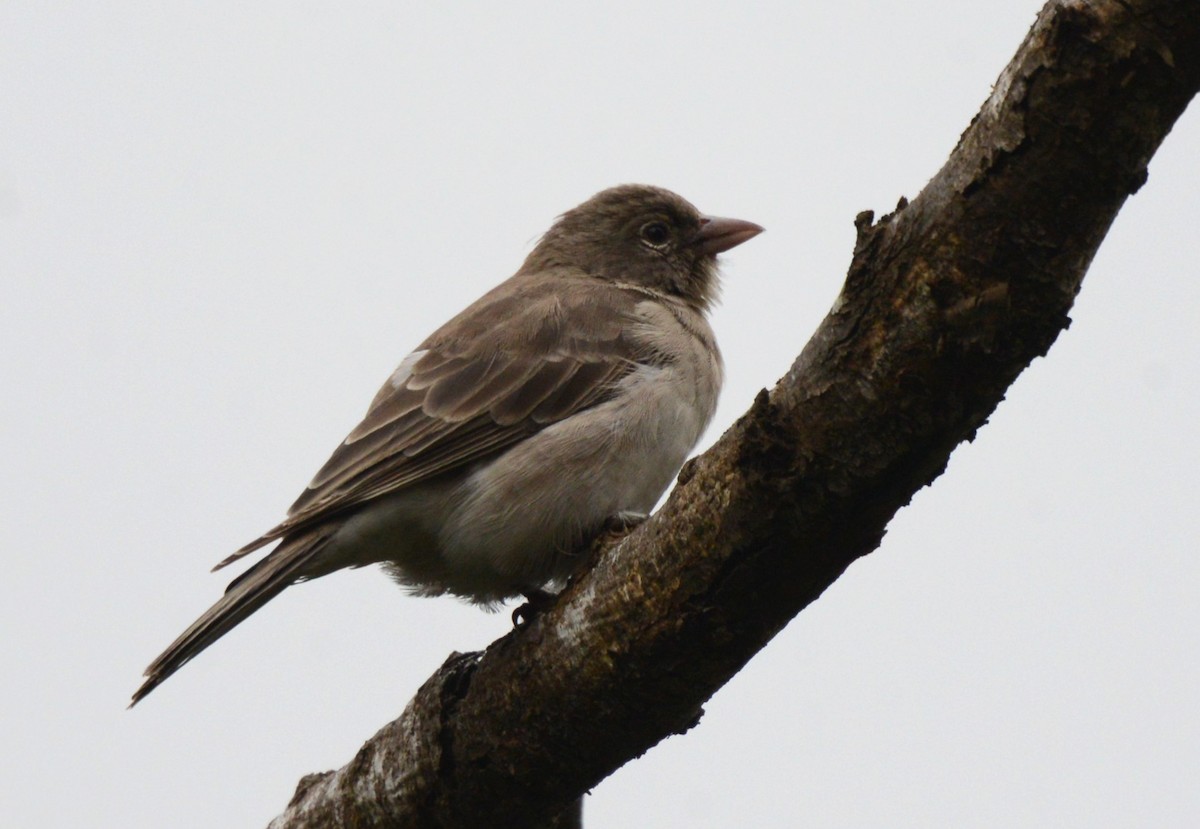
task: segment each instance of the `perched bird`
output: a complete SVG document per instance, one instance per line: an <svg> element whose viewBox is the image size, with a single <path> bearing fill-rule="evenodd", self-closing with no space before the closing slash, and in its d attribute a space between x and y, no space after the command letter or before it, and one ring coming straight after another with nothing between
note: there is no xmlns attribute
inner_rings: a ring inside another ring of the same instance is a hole
<svg viewBox="0 0 1200 829"><path fill-rule="evenodd" d="M604 191L559 217L515 273L436 331L403 360L373 400L364 419L335 451L280 524L218 564L217 570L278 539L280 545L231 583L222 597L150 664L133 706L175 671L292 584L343 569L381 562L396 581L422 595L454 594L485 605L563 581L579 566L581 544L613 520L627 523L650 511L704 431L714 412L723 375L720 354L705 316L718 292L716 256L763 231L747 221L706 216L670 190L629 184Z"/></svg>

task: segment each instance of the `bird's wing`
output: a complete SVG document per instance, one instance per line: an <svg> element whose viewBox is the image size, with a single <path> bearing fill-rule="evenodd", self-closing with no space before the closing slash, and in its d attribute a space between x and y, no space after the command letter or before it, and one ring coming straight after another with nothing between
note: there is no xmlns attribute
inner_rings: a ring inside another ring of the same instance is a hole
<svg viewBox="0 0 1200 829"><path fill-rule="evenodd" d="M561 279L516 278L485 296L446 325L410 354L378 393L366 415L324 465L290 510L287 519L216 566L215 570L274 540L314 525L365 502L495 454L545 427L609 398L617 382L652 355L642 354L628 335L635 305L647 297L636 292L591 280L574 281L567 291Z"/></svg>

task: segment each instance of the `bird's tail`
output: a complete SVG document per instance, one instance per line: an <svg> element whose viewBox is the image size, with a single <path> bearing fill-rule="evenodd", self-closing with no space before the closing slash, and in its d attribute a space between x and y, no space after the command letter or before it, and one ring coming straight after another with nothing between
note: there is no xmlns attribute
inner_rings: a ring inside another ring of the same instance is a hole
<svg viewBox="0 0 1200 829"><path fill-rule="evenodd" d="M324 529L286 541L266 557L229 584L224 595L179 636L171 645L148 666L144 674L146 679L133 695L129 707L136 704L181 667L248 617L290 585L310 574L309 565L320 552L332 534L331 529Z"/></svg>

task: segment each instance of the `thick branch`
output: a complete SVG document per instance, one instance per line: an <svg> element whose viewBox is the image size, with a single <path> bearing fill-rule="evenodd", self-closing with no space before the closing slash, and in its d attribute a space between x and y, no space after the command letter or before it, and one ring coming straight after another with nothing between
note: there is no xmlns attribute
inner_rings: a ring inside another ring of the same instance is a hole
<svg viewBox="0 0 1200 829"><path fill-rule="evenodd" d="M595 565L548 613L479 654L452 658L426 683L399 719L380 730L345 768L303 780L292 803L272 827L509 826L546 825L611 772L666 737L695 725L704 702L855 560L876 548L892 515L944 469L951 451L984 423L1017 375L1057 338L1095 251L1125 199L1145 181L1148 161L1200 85L1200 5L1193 0L1055 0L1049 3L945 166L916 199L873 225L870 213L858 217L859 237L843 294L786 376L700 458L687 466L664 510L634 533L601 549Z"/></svg>

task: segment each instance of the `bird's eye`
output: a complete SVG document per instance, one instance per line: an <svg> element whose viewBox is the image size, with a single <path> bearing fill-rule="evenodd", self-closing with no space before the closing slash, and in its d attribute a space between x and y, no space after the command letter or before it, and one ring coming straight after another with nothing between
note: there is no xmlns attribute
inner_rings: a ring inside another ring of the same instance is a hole
<svg viewBox="0 0 1200 829"><path fill-rule="evenodd" d="M642 238L650 247L660 248L666 245L670 238L670 230L666 223L662 221L655 220L643 225L640 232Z"/></svg>

